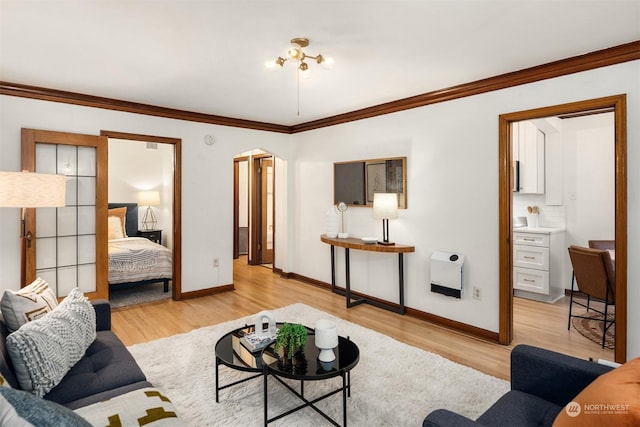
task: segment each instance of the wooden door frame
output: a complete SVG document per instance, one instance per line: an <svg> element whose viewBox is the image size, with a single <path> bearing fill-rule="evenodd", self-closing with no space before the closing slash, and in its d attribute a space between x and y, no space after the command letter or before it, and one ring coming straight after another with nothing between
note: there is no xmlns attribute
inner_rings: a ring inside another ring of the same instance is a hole
<svg viewBox="0 0 640 427"><path fill-rule="evenodd" d="M250 243L249 258L248 263L251 265L260 265L262 262L260 249L258 249L261 238L261 205L259 202L261 198L260 190L262 185L261 180L261 174L256 173L256 165L260 163L262 159L269 158L273 159L273 186L274 190L273 217L274 224L273 237L273 241L274 259L272 265L275 267L275 177L275 155L268 153L252 156L251 169L251 194Z"/></svg>
<svg viewBox="0 0 640 427"><path fill-rule="evenodd" d="M249 156L234 157L234 178L233 211L233 259L239 259L239 222L238 220L239 214L239 162L246 162L249 167ZM247 178L249 178L249 168L247 168ZM247 224L249 220L249 212L247 212Z"/></svg>
<svg viewBox="0 0 640 427"><path fill-rule="evenodd" d="M66 132L49 131L22 128L21 133L21 167L23 171L36 172L36 143L43 143L92 147L96 148L96 256L96 291L84 293L89 299L102 299L107 297L108 293L107 217L107 192L99 190L105 189L108 181L107 152L106 137ZM23 243L21 253L21 287L35 280L35 270L36 238L29 247ZM36 224L35 209L26 209L25 224L27 230L36 230Z"/></svg>
<svg viewBox="0 0 640 427"><path fill-rule="evenodd" d="M626 362L627 344L627 163L626 94L612 96L499 115L499 343L507 345L513 340L513 270L512 219L513 215L512 202L512 174L511 161L512 157L511 122L603 109L613 108L615 128L615 230L616 252L616 272L615 291L616 295L615 330L615 361L621 363Z"/></svg>
<svg viewBox="0 0 640 427"><path fill-rule="evenodd" d="M173 216L172 238L173 244L173 263L172 294L174 300L183 300L181 284L181 260L182 256L181 221L181 148L182 140L178 138L155 136L129 133L107 130L101 130L100 135L109 138L137 141L170 144L174 146L173 198L173 202L172 206ZM106 223L106 217L104 222Z"/></svg>

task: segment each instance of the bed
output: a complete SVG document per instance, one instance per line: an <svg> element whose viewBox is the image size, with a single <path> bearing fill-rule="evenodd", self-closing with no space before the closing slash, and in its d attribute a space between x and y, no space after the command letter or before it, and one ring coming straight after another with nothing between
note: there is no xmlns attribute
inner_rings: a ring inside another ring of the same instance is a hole
<svg viewBox="0 0 640 427"><path fill-rule="evenodd" d="M136 237L138 230L138 205L134 203L109 203L108 252L109 261L108 280L110 288L128 287L162 282L164 286L164 292L168 292L169 282L173 275L173 268L172 251L143 237Z"/></svg>

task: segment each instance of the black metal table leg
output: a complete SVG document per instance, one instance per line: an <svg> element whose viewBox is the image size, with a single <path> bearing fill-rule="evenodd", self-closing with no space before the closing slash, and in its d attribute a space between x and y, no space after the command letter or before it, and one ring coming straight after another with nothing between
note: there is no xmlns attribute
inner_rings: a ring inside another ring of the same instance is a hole
<svg viewBox="0 0 640 427"><path fill-rule="evenodd" d="M216 403L219 403L219 366L220 362L218 357L216 357L215 373L216 381L215 387L216 393Z"/></svg>
<svg viewBox="0 0 640 427"><path fill-rule="evenodd" d="M330 246L331 250L331 280L332 292L336 293L336 280L335 259L335 247L336 246L332 245Z"/></svg>
<svg viewBox="0 0 640 427"><path fill-rule="evenodd" d="M345 275L346 283L345 281L346 295L346 305L348 309L350 306L351 297L350 292L350 267L349 252L349 248L345 248Z"/></svg>
<svg viewBox="0 0 640 427"><path fill-rule="evenodd" d="M263 392L263 398L264 420L264 426L266 427L268 424L268 395L267 391L268 379L268 372L266 366L265 366L263 372L264 370Z"/></svg>
<svg viewBox="0 0 640 427"><path fill-rule="evenodd" d="M343 382L342 389L343 411L343 427L347 427L347 396L345 392L345 388L347 387L346 376L348 373L347 374L343 373L342 378L342 384Z"/></svg>

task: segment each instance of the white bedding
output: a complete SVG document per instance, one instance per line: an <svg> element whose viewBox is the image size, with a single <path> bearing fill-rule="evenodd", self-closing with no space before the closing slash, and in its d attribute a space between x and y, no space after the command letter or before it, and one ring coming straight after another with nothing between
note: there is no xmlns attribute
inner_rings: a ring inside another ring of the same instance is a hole
<svg viewBox="0 0 640 427"><path fill-rule="evenodd" d="M145 238L135 237L129 237L125 238L108 240L109 268L109 284L114 284L134 282L153 279L172 279L172 252L167 248L161 245L155 243Z"/></svg>

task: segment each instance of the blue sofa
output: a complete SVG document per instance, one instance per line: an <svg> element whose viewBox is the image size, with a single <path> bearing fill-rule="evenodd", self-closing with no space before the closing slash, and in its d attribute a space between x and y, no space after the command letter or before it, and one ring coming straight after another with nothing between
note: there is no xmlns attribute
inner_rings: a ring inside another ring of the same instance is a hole
<svg viewBox="0 0 640 427"><path fill-rule="evenodd" d="M47 393L43 398L62 405L70 409L75 409L108 399L128 392L146 387L151 387L144 374L124 345L120 340L111 330L111 310L109 302L105 300L92 301L96 314L96 339L89 347L81 360L75 365L71 369L57 386ZM5 345L8 331L0 315L0 373L12 388L20 389L12 364Z"/></svg>
<svg viewBox="0 0 640 427"><path fill-rule="evenodd" d="M517 345L511 353L511 390L502 397L475 421L444 409L433 411L423 420L423 427L441 427L488 426L502 427L551 426L559 413L569 402L598 377L613 368L607 366L543 349L526 345Z"/></svg>

